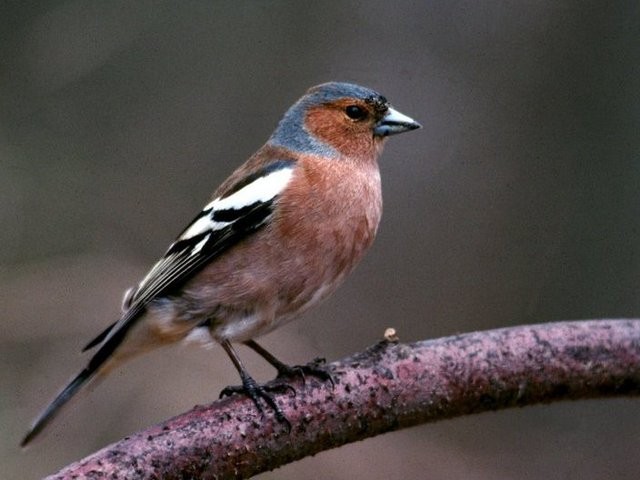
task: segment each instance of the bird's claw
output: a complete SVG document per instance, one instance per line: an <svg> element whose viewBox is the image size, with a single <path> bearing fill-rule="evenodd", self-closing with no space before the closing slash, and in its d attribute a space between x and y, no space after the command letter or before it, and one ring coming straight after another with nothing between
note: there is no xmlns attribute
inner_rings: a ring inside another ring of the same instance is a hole
<svg viewBox="0 0 640 480"><path fill-rule="evenodd" d="M306 377L307 375L316 377L322 381L329 381L333 388L335 384L333 377L330 371L330 367L326 366L326 360L319 357L304 365L300 365L290 366L284 365L278 369L277 380L288 380L299 375L302 378L303 384L306 384Z"/></svg>
<svg viewBox="0 0 640 480"><path fill-rule="evenodd" d="M261 399L273 410L276 420L280 423L285 425L287 431L291 431L291 424L281 409L276 402L273 396L270 392L281 392L291 390L295 395L295 390L290 385L277 383L262 385L258 384L252 377L243 378L243 384L236 386L228 386L223 389L220 394L220 398L237 394L243 394L247 396L252 400L258 411L262 414L264 413L263 407L259 400Z"/></svg>

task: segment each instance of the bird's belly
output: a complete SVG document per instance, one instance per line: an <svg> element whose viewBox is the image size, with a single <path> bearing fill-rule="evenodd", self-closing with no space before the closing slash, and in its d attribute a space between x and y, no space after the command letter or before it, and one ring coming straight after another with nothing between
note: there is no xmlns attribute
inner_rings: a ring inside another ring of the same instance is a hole
<svg viewBox="0 0 640 480"><path fill-rule="evenodd" d="M285 301L280 304L276 302L270 307L240 316L233 315L229 318L219 320L212 330L213 336L219 340L225 339L234 342L243 342L264 335L281 326L297 318L307 310L319 303L334 291L339 282L336 281L322 285L318 288L308 292L302 292L293 302Z"/></svg>
<svg viewBox="0 0 640 480"><path fill-rule="evenodd" d="M225 255L199 275L196 288L187 285L180 296L174 300L178 303L175 321L189 323L192 330L206 322L212 338L217 341L243 342L264 335L298 317L333 293L358 262L373 240L379 217L379 204L373 215L361 214L343 218L338 216L329 218L303 217L302 222L286 224L286 229L277 233L282 240L277 245L262 241L259 236L249 238L235 247L233 256ZM308 222L301 230L300 223Z"/></svg>
<svg viewBox="0 0 640 480"><path fill-rule="evenodd" d="M244 342L263 334L265 329L268 329L270 322L266 320L263 316L258 313L252 313L240 318L236 318L231 321L221 322L215 329L214 334L216 338L228 340L232 342Z"/></svg>

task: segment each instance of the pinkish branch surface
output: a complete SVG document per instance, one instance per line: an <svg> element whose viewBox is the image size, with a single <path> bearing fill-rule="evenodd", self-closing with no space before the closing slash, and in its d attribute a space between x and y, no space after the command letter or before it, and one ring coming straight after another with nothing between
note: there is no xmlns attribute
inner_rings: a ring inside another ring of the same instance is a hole
<svg viewBox="0 0 640 480"><path fill-rule="evenodd" d="M638 395L640 391L640 320L602 320L542 324L479 332L408 344L381 342L358 354L331 364L335 377L335 387L312 378L291 383L297 394L285 393L276 397L292 425L290 433L269 414L261 417L250 401L238 395L195 409L115 443L49 477L53 479L84 478L245 478L307 456L354 441L410 426L473 413L558 401L601 397Z"/></svg>

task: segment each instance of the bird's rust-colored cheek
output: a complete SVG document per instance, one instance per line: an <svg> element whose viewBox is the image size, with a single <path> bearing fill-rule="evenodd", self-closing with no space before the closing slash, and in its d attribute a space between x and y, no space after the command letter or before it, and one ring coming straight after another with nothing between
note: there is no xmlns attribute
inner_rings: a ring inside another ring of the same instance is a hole
<svg viewBox="0 0 640 480"><path fill-rule="evenodd" d="M342 154L350 156L357 156L370 155L374 153L376 149L376 143L369 125L363 122L359 123L354 122L347 119L341 110L336 108L329 108L325 106L311 107L307 111L305 119L305 127L310 133L323 142L327 143Z"/></svg>

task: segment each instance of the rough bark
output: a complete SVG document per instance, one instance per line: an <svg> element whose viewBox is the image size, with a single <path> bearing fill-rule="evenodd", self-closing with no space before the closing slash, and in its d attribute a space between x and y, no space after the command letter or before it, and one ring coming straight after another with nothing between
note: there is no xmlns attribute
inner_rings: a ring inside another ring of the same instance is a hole
<svg viewBox="0 0 640 480"><path fill-rule="evenodd" d="M479 332L407 344L385 340L360 353L331 364L335 385L312 378L291 381L296 393L284 392L276 397L292 426L291 431L273 419L269 410L262 416L250 401L242 396L234 396L192 410L113 444L66 468L49 478L54 479L83 478L245 478L321 451L383 433L415 425L473 413L559 401L601 397L638 395L640 391L640 320L599 320L534 325Z"/></svg>

